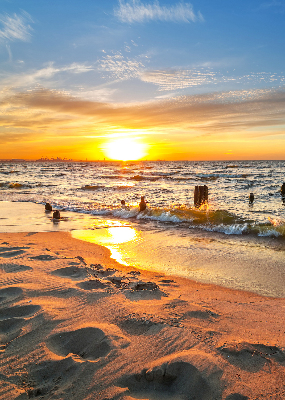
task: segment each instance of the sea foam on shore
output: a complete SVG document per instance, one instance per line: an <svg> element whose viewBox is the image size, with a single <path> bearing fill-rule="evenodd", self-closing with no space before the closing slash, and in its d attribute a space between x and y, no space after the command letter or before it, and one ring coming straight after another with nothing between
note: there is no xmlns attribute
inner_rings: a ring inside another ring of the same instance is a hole
<svg viewBox="0 0 285 400"><path fill-rule="evenodd" d="M245 290L268 296L279 297L285 297L285 280L284 259L285 243L277 239L260 238L237 235L232 236L200 230L171 226L161 229L160 225L153 222L144 224L135 220L129 221L61 210L62 219L54 220L51 213L45 212L43 205L25 202L0 202L0 232L27 232L70 231L75 238L103 245L111 251L111 257L126 265L133 265L138 268L165 273L170 275L184 277L206 283L212 283L231 288Z"/></svg>

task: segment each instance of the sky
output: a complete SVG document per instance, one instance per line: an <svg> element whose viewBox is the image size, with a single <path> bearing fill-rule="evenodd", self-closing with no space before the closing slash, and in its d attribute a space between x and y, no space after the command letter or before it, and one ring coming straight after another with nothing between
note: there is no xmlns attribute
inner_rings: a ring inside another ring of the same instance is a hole
<svg viewBox="0 0 285 400"><path fill-rule="evenodd" d="M163 160L234 160L285 159L285 0L243 0L232 2L225 0L173 1L167 0L49 0L0 0L0 159L18 158L31 159L58 157L79 160L126 159Z"/></svg>

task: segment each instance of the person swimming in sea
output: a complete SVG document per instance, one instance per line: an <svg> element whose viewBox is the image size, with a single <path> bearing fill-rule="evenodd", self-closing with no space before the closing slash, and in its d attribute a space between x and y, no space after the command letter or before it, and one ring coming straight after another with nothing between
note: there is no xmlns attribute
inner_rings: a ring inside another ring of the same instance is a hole
<svg viewBox="0 0 285 400"><path fill-rule="evenodd" d="M141 196L141 203L140 201L139 206L140 212L145 210L147 206L145 200L144 201L144 196Z"/></svg>

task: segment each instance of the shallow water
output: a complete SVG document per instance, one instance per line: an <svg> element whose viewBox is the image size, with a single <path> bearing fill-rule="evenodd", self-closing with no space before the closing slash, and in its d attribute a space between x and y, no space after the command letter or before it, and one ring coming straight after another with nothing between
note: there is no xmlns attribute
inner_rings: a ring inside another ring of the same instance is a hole
<svg viewBox="0 0 285 400"><path fill-rule="evenodd" d="M43 205L18 202L0 202L0 232L11 232L71 231L73 237L103 245L109 249L112 257L121 263L139 268L187 278L207 283L213 283L227 287L251 291L264 295L279 297L285 297L285 279L284 258L285 246L283 239L242 235L226 235L222 233L210 232L200 229L190 229L168 223L167 228L157 221L122 220L67 211L61 211L62 220L57 221L53 220L52 213L45 212Z"/></svg>
<svg viewBox="0 0 285 400"><path fill-rule="evenodd" d="M285 208L280 189L284 179L285 161L200 162L144 162L127 163L111 162L76 163L62 162L0 162L0 228L2 232L70 230L79 237L103 244L111 250L112 256L120 262L171 274L275 296L284 296L284 284ZM195 185L207 185L209 190L209 203L199 209L194 206L193 194ZM43 211L45 202L51 203L54 209L60 209L63 218L59 221L54 221L51 214ZM149 206L145 212L139 212L138 204L142 195L146 197ZM250 192L255 194L254 202L250 205L248 200ZM123 198L128 206L123 209L120 205Z"/></svg>
<svg viewBox="0 0 285 400"><path fill-rule="evenodd" d="M135 163L103 162L84 163L50 162L0 163L0 194L2 200L17 201L28 201L38 203L50 202L53 206L68 210L123 219L140 219L170 223L184 226L231 234L245 234L250 233L261 236L285 236L285 206L279 190L284 180L285 161L204 162L160 162L139 162ZM198 210L193 203L193 193L195 185L207 185L209 189L209 203L206 209ZM144 213L138 214L137 204L143 194L148 202L148 210ZM128 210L120 210L120 202L123 198L126 202ZM254 193L255 198L253 204L249 205L248 198L250 193Z"/></svg>

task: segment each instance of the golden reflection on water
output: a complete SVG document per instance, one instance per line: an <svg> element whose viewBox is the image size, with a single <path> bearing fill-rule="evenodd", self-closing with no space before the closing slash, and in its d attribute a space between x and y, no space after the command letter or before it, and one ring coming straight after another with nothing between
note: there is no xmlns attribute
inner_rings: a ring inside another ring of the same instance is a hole
<svg viewBox="0 0 285 400"><path fill-rule="evenodd" d="M117 261L122 264L127 265L127 263L123 259L123 252L119 245L127 243L131 241L135 241L139 240L140 236L139 232L135 229L131 227L123 226L115 226L117 227L104 228L92 230L76 230L72 231L72 235L74 238L105 246L107 248L111 251L111 257Z"/></svg>

